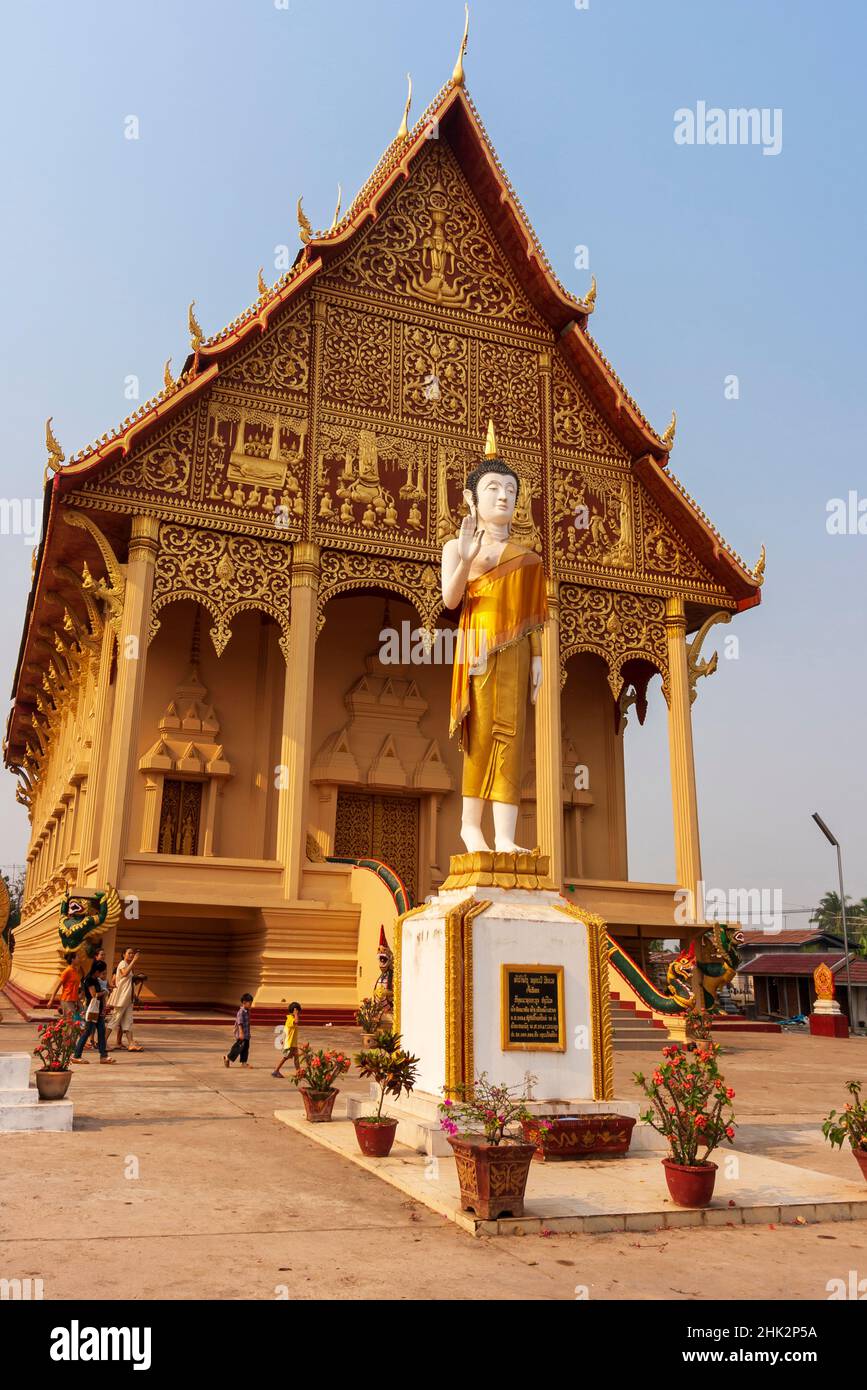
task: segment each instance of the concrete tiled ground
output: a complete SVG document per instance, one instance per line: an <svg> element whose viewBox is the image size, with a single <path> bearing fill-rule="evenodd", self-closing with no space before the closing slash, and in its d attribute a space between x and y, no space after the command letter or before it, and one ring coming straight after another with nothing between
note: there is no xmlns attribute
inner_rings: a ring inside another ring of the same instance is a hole
<svg viewBox="0 0 867 1390"><path fill-rule="evenodd" d="M121 1055L117 1067L81 1067L72 1081L77 1120L72 1134L11 1135L0 1138L0 1277L43 1277L46 1298L276 1298L368 1298L373 1288L399 1298L574 1299L578 1288L593 1298L824 1298L828 1279L867 1276L867 1221L780 1228L760 1212L758 1225L524 1237L517 1241L477 1237L274 1119L275 1109L301 1110L292 1084L272 1079L272 1032L255 1029L250 1071L226 1070L219 1059L230 1038L230 1027L142 1025L137 1032L147 1050L139 1056ZM839 1106L845 1080L867 1073L867 1043L756 1034L728 1044L723 1069L738 1092L739 1147L857 1182L855 1160L825 1147L817 1126L832 1104ZM0 1032L0 1051L30 1051L36 1026L18 1022L7 1006ZM653 1064L657 1053L622 1053L617 1059L619 1095L634 1095L631 1071ZM356 1030L309 1030L310 1040L355 1048L360 1040ZM99 1251L81 1286L81 1231L93 1230ZM349 1077L345 1089L365 1093L365 1083Z"/></svg>

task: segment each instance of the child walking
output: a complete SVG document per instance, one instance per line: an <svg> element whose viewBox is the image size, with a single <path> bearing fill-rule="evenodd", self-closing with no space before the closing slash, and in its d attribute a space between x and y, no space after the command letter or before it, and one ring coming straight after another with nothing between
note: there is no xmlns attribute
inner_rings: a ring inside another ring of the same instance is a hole
<svg viewBox="0 0 867 1390"><path fill-rule="evenodd" d="M95 1032L97 1038L101 1064L115 1064L115 1059L109 1056L107 1050L104 1019L106 993L102 986L106 969L105 962L95 961L90 972L83 982L83 990L87 1003L85 1014L85 1026L79 1038L71 1061L77 1064L88 1065L88 1061L82 1055L87 1042Z"/></svg>
<svg viewBox="0 0 867 1390"><path fill-rule="evenodd" d="M280 1078L285 1061L291 1056L296 1069L299 1064L298 1037L298 1027L302 1011L301 1005L294 1001L289 1004L283 1031L283 1052L282 1057L276 1068L271 1075Z"/></svg>
<svg viewBox="0 0 867 1390"><path fill-rule="evenodd" d="M245 1068L249 1066L248 1060L250 1043L250 1018L249 1007L253 1001L253 995L246 993L241 996L240 1007L236 1015L233 1031L235 1040L228 1054L224 1054L223 1059L224 1064L227 1068L235 1059L240 1059L241 1066Z"/></svg>

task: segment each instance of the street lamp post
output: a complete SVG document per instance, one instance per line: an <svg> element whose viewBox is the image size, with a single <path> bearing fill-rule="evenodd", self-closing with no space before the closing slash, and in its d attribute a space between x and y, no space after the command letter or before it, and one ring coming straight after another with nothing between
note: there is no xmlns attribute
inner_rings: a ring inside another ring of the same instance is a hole
<svg viewBox="0 0 867 1390"><path fill-rule="evenodd" d="M812 817L824 835L836 850L838 869L839 888L845 959L845 968L850 1026L853 1006L853 999L851 981L847 921L842 866L841 848L839 842L822 819L818 813L813 813Z"/></svg>

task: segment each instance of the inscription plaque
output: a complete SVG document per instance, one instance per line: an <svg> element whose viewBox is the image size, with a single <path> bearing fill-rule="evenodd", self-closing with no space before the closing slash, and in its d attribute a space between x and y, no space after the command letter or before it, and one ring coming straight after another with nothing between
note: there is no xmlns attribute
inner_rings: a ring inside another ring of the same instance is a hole
<svg viewBox="0 0 867 1390"><path fill-rule="evenodd" d="M565 1051L564 982L564 968L560 966L502 964L501 969L501 1043L503 1050L548 1051Z"/></svg>

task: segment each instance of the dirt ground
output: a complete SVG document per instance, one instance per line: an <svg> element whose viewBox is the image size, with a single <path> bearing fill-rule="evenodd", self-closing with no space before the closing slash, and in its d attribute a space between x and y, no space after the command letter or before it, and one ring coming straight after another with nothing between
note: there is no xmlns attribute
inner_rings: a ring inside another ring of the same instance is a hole
<svg viewBox="0 0 867 1390"><path fill-rule="evenodd" d="M274 1121L273 1109L301 1106L292 1083L272 1078L273 1030L254 1029L250 1070L225 1069L220 1058L231 1039L230 1027L140 1024L136 1032L146 1051L139 1055L119 1054L116 1067L78 1067L70 1093L76 1108L72 1134L0 1135L0 1278L42 1278L45 1299L357 1299L376 1295L401 1299L826 1299L831 1279L867 1279L867 1221L769 1227L727 1227L651 1233L474 1238L382 1182ZM831 1151L821 1138L820 1119L844 1101L843 1083L867 1073L867 1041L742 1034L727 1040L722 1069L737 1093L738 1146L857 1181L858 1172L850 1152ZM0 1031L0 1051L31 1051L36 1027L18 1020L7 1008ZM658 1052L616 1053L618 1096L636 1095L631 1072L651 1066ZM307 1029L309 1041L357 1048L357 1030ZM86 1231L97 1253L82 1280L81 1241ZM344 1087L363 1093L366 1084L350 1076Z"/></svg>

